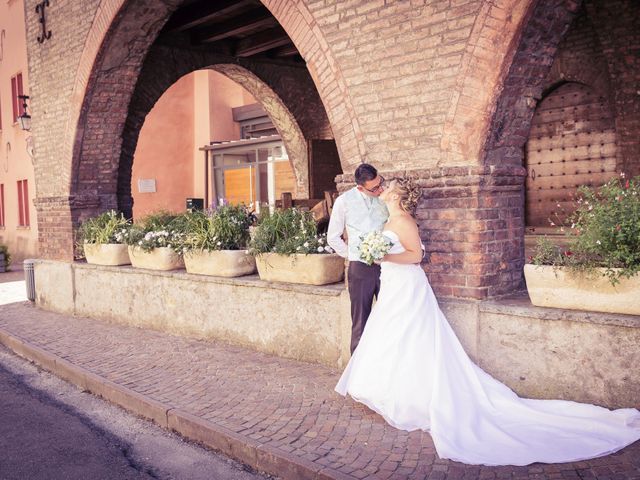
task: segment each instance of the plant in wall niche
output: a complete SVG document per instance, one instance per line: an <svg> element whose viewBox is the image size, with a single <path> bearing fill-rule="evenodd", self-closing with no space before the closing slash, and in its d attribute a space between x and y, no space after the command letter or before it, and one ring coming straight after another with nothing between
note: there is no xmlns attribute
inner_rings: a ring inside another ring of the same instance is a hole
<svg viewBox="0 0 640 480"><path fill-rule="evenodd" d="M78 230L78 250L84 253L88 263L107 265L121 265L130 263L126 245L132 223L121 213L111 210L83 221Z"/></svg>
<svg viewBox="0 0 640 480"><path fill-rule="evenodd" d="M597 189L583 187L579 188L574 212L562 226L568 238L567 246L561 249L546 239L539 240L530 261L531 265L525 265L525 274L530 295L535 304L531 286L536 284L536 271L546 272L551 271L556 278L562 277L562 284L568 286L574 283L581 285L584 290L593 285L594 291L589 291L588 298L580 301L586 310L619 311L615 304L622 304L623 313L640 312L640 303L634 299L640 296L640 183L640 177L628 179L622 174ZM628 310L622 296L624 292L630 292L634 298L631 302L638 305L637 309ZM612 304L593 307L590 303L597 302ZM553 289L549 283L545 293L550 296Z"/></svg>
<svg viewBox="0 0 640 480"><path fill-rule="evenodd" d="M3 244L0 244L0 271L7 271L10 269L11 257L10 253L7 246Z"/></svg>
<svg viewBox="0 0 640 480"><path fill-rule="evenodd" d="M255 273L255 259L248 253L249 229L255 221L255 215L244 206L223 205L215 210L207 212L203 211L196 211L184 213L181 224L182 229L181 251L183 255L187 272L197 274L230 277L235 277Z"/></svg>
<svg viewBox="0 0 640 480"><path fill-rule="evenodd" d="M266 212L261 216L250 243L250 252L255 255L260 277L264 280L319 285L338 282L342 279L344 272L344 260L327 245L326 235L318 233L316 224L311 213L294 208L277 210L272 213Z"/></svg>

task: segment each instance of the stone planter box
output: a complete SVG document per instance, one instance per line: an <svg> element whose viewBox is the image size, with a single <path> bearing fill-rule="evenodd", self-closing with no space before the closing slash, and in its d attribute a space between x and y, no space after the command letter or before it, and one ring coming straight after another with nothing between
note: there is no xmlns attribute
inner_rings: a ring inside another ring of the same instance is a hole
<svg viewBox="0 0 640 480"><path fill-rule="evenodd" d="M555 268L551 266L538 266L526 263L524 270L529 295L533 305L547 307L636 315L640 315L640 276L637 275L628 279L623 278L613 287L605 275L595 276L576 276L564 268Z"/></svg>
<svg viewBox="0 0 640 480"><path fill-rule="evenodd" d="M137 268L166 271L180 269L184 268L184 263L182 257L168 247L159 247L147 252L146 252L139 247L129 246L128 250L132 265Z"/></svg>
<svg viewBox="0 0 640 480"><path fill-rule="evenodd" d="M87 263L101 265L114 266L123 265L127 265L131 263L129 256L127 245L119 244L100 244L84 243L84 252Z"/></svg>
<svg viewBox="0 0 640 480"><path fill-rule="evenodd" d="M342 280L344 273L344 259L336 254L296 254L288 256L274 253L266 253L256 256L256 262L260 278L266 281L283 282L316 285L324 285L338 282Z"/></svg>
<svg viewBox="0 0 640 480"><path fill-rule="evenodd" d="M222 250L218 251L197 251L189 252L184 255L184 261L187 272L194 274L227 277L237 277L251 274L256 271L256 263L254 257L244 250Z"/></svg>

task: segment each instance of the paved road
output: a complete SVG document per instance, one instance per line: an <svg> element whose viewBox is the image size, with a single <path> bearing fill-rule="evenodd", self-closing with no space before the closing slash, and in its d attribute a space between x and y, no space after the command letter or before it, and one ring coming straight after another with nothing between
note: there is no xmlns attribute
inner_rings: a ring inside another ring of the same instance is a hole
<svg viewBox="0 0 640 480"><path fill-rule="evenodd" d="M252 480L270 478L249 472L241 464L186 442L178 437L133 416L56 378L8 352L4 347L0 347L0 480L103 479L196 479Z"/></svg>

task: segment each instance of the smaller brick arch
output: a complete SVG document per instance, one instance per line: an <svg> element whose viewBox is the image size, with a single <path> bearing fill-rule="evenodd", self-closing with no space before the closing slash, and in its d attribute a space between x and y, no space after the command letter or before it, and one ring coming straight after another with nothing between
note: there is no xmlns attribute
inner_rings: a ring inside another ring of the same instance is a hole
<svg viewBox="0 0 640 480"><path fill-rule="evenodd" d="M131 216L132 211L131 177L134 155L140 131L147 115L164 92L180 78L187 74L200 69L213 69L223 74L243 87L261 103L271 118L282 138L296 177L297 196L308 196L308 156L307 141L303 132L295 117L278 94L264 81L246 66L230 63L228 58L216 55L179 51L174 51L170 48L153 46L150 51L144 65L130 103L122 135L122 146L117 164L117 195L114 199L118 209Z"/></svg>
<svg viewBox="0 0 640 480"><path fill-rule="evenodd" d="M264 107L279 133L285 146L296 177L296 195L302 197L308 197L309 193L308 182L309 175L308 148L307 142L295 117L282 100L268 85L249 70L239 65L223 63L209 67L223 74L240 85L252 94Z"/></svg>
<svg viewBox="0 0 640 480"><path fill-rule="evenodd" d="M537 101L542 97L543 90L558 47L580 7L581 2L559 2L552 0L539 0L533 4L527 17L518 41L514 45L513 59L505 76L502 86L502 91L497 101L489 127L481 157L482 163L486 165L511 165L522 166L524 147L527 140L531 122Z"/></svg>

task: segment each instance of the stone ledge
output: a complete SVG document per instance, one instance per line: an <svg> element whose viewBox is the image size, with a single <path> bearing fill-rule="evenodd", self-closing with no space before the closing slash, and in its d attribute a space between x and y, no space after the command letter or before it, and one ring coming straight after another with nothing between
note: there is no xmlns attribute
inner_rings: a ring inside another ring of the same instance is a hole
<svg viewBox="0 0 640 480"><path fill-rule="evenodd" d="M97 270L122 273L125 274L143 274L151 276L174 278L180 280L184 280L208 283L261 288L267 288L275 290L292 291L308 294L328 296L339 296L346 288L344 282L321 286L306 285L289 283L268 282L261 280L257 274L233 278L219 277L202 275L190 274L183 269L171 271L158 271L145 269L141 269L130 266L110 266L94 265L76 261L71 264L73 269ZM52 260L37 259L35 263L52 263L69 264L68 262Z"/></svg>
<svg viewBox="0 0 640 480"><path fill-rule="evenodd" d="M523 293L498 300L490 300L478 302L478 307L481 312L502 314L511 316L533 318L552 321L557 320L603 325L618 326L632 328L640 328L640 316L573 310L540 307L532 305L527 294Z"/></svg>

